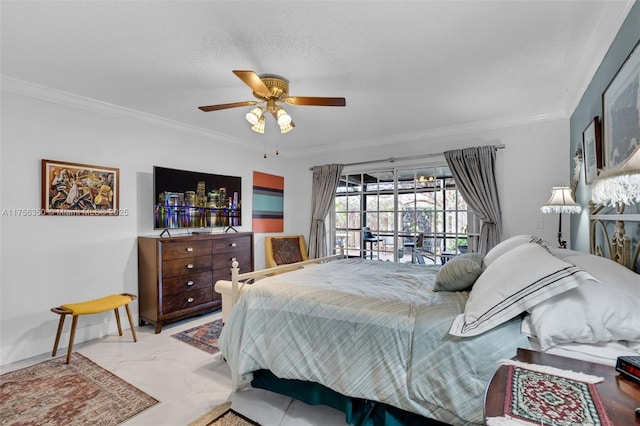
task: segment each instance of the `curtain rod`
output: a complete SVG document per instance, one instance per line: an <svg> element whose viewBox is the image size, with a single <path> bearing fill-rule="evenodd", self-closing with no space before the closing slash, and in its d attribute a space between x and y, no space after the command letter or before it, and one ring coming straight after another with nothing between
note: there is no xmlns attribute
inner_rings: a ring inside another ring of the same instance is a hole
<svg viewBox="0 0 640 426"><path fill-rule="evenodd" d="M436 153L416 155L412 156L396 157L391 157L386 159L372 160L358 162L348 163L343 164L343 166L348 166L368 164L374 163L387 162L387 161L392 163L396 161L401 161L417 159L428 158L442 155L445 153ZM499 145L493 145L496 150L505 148L504 143ZM312 166L309 170L313 170Z"/></svg>

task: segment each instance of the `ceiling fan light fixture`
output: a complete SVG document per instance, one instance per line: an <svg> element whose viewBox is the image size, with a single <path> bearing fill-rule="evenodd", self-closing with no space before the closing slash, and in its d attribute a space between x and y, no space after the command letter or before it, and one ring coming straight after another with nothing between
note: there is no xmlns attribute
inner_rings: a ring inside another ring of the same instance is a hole
<svg viewBox="0 0 640 426"><path fill-rule="evenodd" d="M264 134L265 128L265 117L263 116L261 116L257 122L257 123L252 126L251 129L256 132L262 134Z"/></svg>
<svg viewBox="0 0 640 426"><path fill-rule="evenodd" d="M292 122L289 122L289 123L282 125L279 124L281 133L282 134L288 133L289 131L293 130L294 127Z"/></svg>
<svg viewBox="0 0 640 426"><path fill-rule="evenodd" d="M277 121L282 130L283 127L288 125L291 123L292 119L290 115L283 109L285 108L279 108L277 111Z"/></svg>
<svg viewBox="0 0 640 426"><path fill-rule="evenodd" d="M257 108L253 108L250 112L246 114L246 118L248 122L254 126L258 124L263 115L263 109L259 107L255 107Z"/></svg>
<svg viewBox="0 0 640 426"><path fill-rule="evenodd" d="M265 74L259 75L250 70L233 70L233 73L249 87L258 101L245 101L203 106L198 107L201 111L208 112L249 106L253 108L244 116L251 125L251 130L264 135L265 129L265 113L270 113L277 122L282 134L290 132L295 126L290 115L278 103L283 103L296 106L319 106L342 107L346 106L346 98L329 97L289 96L289 81L283 77L272 74Z"/></svg>

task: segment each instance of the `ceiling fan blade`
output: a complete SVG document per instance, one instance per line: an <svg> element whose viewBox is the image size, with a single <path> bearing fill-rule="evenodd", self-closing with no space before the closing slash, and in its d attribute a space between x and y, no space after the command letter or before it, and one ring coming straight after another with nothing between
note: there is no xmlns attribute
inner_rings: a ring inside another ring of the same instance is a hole
<svg viewBox="0 0 640 426"><path fill-rule="evenodd" d="M238 77L257 94L267 97L271 96L271 92L269 89L260 78L254 71L244 70L233 70L233 73Z"/></svg>
<svg viewBox="0 0 640 426"><path fill-rule="evenodd" d="M197 107L201 110L207 112L220 110L232 108L248 106L253 106L259 103L255 101L242 101L244 102L239 102L215 105L203 106Z"/></svg>
<svg viewBox="0 0 640 426"><path fill-rule="evenodd" d="M329 97L306 97L295 96L291 97L287 97L281 100L291 105L310 106L346 106L346 102L345 98Z"/></svg>

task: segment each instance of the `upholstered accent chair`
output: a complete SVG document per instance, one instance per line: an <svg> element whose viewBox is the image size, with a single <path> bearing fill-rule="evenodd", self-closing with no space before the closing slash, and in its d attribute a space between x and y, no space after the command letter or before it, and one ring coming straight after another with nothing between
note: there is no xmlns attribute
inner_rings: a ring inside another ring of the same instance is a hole
<svg viewBox="0 0 640 426"><path fill-rule="evenodd" d="M308 260L307 250L304 236L300 235L292 236L275 236L265 237L265 263L267 268L271 268L280 265L288 264Z"/></svg>

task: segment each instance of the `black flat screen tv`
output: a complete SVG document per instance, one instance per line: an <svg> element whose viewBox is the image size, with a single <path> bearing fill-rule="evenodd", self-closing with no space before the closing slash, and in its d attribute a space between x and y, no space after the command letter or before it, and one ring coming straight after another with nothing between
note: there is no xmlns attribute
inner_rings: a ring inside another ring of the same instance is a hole
<svg viewBox="0 0 640 426"><path fill-rule="evenodd" d="M241 177L175 169L166 167L154 166L153 178L154 204L154 229L201 228L233 227L241 225Z"/></svg>

